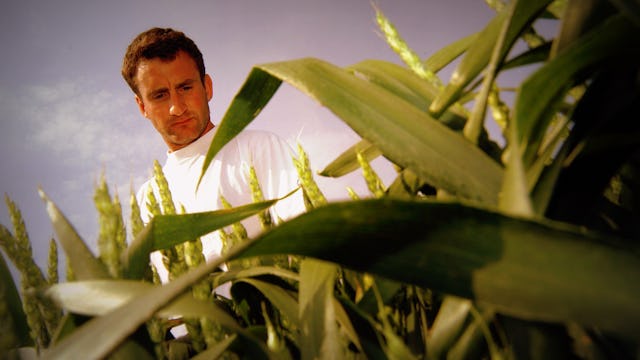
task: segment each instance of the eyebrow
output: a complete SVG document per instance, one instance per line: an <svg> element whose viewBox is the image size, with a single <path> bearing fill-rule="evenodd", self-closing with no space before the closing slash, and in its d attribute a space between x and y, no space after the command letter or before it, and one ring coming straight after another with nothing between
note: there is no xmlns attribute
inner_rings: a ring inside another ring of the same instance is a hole
<svg viewBox="0 0 640 360"><path fill-rule="evenodd" d="M167 92L169 88L163 87L162 88L156 89L148 93L147 97L153 97L156 95ZM191 85L197 81L194 79L186 79L186 80L177 84L176 88L180 88L186 85Z"/></svg>

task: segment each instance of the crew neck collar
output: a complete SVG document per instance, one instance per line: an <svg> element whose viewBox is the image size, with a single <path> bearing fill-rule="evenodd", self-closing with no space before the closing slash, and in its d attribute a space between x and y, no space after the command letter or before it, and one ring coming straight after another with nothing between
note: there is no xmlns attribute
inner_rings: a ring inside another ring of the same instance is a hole
<svg viewBox="0 0 640 360"><path fill-rule="evenodd" d="M172 158L178 160L195 156L203 154L207 152L210 145L212 139L217 130L217 127L215 127L190 144L178 150L171 152L167 152L167 158L170 159Z"/></svg>

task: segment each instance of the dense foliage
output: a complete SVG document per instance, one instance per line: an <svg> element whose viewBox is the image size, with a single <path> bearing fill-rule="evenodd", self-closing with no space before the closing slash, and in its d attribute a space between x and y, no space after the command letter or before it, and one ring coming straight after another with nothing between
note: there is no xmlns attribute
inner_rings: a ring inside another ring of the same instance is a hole
<svg viewBox="0 0 640 360"><path fill-rule="evenodd" d="M0 246L22 274L20 296L2 260L0 351L33 346L43 358L96 358L124 356L128 358L370 358L374 359L449 358L636 358L640 333L640 259L636 241L640 236L640 124L637 120L640 73L640 7L633 0L514 0L507 3L488 1L497 14L483 29L455 42L422 61L402 39L394 27L377 8L376 17L386 40L407 66L369 59L345 68L310 58L254 66L224 117L207 156L206 166L221 148L251 122L285 81L328 108L363 138L323 170L321 175L337 177L361 168L371 192L370 198L329 204L316 184L303 150L295 160L309 212L276 226L267 211L277 200L263 200L257 182L252 187L255 203L207 213L185 214L174 208L159 166L155 170L162 198L149 197L147 205L156 215L146 227L141 224L137 202L132 201L131 240L127 241L118 198L110 195L104 182L96 190L95 200L100 217L99 256L95 257L52 201L42 194L68 263L67 282L57 283L57 243L53 241L48 277L33 263L28 237L17 206L7 199L15 232L0 226ZM218 230L227 245L222 260L204 263L197 237ZM513 105L506 104L499 79L512 69L535 64L535 70L516 87ZM169 261L172 281L161 287L147 263L150 251L161 250ZM380 155L397 165L398 175L393 183L385 187L368 163ZM239 220L258 214L266 231L249 240ZM535 33L538 21L558 21L558 34L548 40ZM500 124L506 145L499 145L488 139L486 121ZM190 335L176 339L167 335L168 328L184 323ZM232 299L212 295L211 288L230 283ZM439 79L438 72L453 62L456 67L448 84ZM218 271L223 262L229 271Z"/></svg>

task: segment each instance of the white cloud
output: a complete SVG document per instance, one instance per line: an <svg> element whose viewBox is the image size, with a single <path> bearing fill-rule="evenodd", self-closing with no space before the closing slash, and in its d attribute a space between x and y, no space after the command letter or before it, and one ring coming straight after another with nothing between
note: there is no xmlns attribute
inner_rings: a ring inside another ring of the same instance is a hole
<svg viewBox="0 0 640 360"><path fill-rule="evenodd" d="M33 146L55 155L62 165L81 170L80 174L76 174L75 178L79 177L79 182L90 185L100 172L105 172L108 179L120 183L128 183L132 177L137 181L141 174L146 176L154 158L164 157L164 147L147 122L138 113L131 95L120 95L101 88L99 84L81 79L51 85L40 85L27 88L21 108L21 116L28 124L27 146ZM77 189L78 184L71 186L75 181L68 180L69 190Z"/></svg>
<svg viewBox="0 0 640 360"><path fill-rule="evenodd" d="M126 121L134 123L132 112L136 109L126 109L128 104L125 98L115 96L111 93L104 90L93 90L89 87L81 86L82 82L67 82L52 86L37 86L30 88L28 96L36 106L30 107L28 117L35 127L31 137L35 143L44 146L61 155L73 155L74 159L82 161L90 160L104 162L109 162L122 155L132 155L134 151L134 146L139 140L134 132L118 127Z"/></svg>

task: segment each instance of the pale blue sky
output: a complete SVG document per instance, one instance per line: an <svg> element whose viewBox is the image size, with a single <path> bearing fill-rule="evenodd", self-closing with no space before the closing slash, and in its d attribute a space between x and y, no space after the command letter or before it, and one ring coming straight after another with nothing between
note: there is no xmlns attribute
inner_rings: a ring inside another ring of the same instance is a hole
<svg viewBox="0 0 640 360"><path fill-rule="evenodd" d="M0 79L0 152L0 191L9 195L22 209L39 263L44 266L48 240L53 234L42 203L37 195L37 185L41 186L68 216L88 243L95 244L97 217L92 200L94 186L101 172L105 173L112 190L116 187L124 204L128 201L130 184L137 188L148 175L153 159L164 160L166 148L150 125L138 112L132 95L120 75L121 57L130 40L140 32L152 26L171 27L181 30L196 41L205 56L205 64L214 81L214 98L211 104L213 122L217 123L254 64L313 56L344 66L369 58L400 62L380 36L369 0L212 0L205 1L145 0L85 1L81 0L10 0L4 2L0 14L0 41L2 48ZM377 0L378 5L420 56L426 57L448 43L483 27L494 14L481 0ZM293 89L284 85L252 126L276 132L294 145L298 139L309 152L313 167L320 169L358 138L329 113ZM346 197L343 183L322 183L332 195ZM0 205L0 222L10 228L6 207ZM356 176L349 179L358 185L361 180Z"/></svg>

